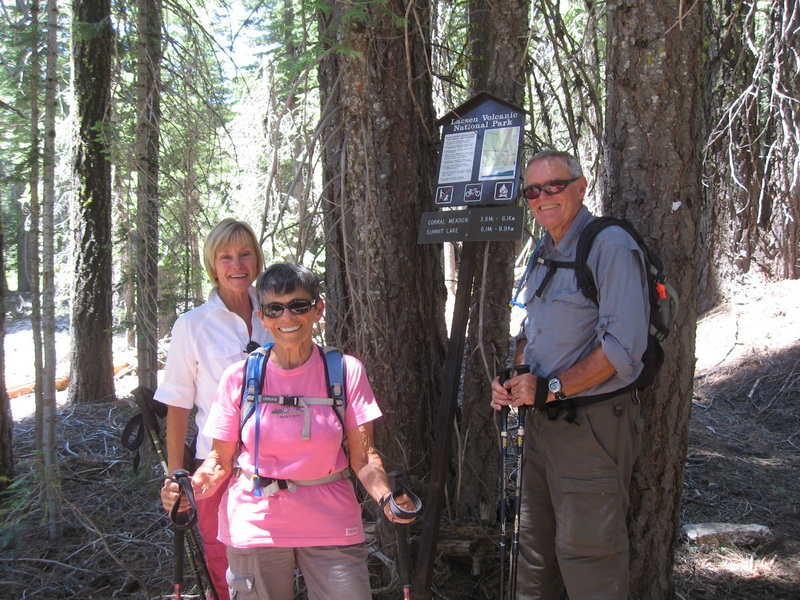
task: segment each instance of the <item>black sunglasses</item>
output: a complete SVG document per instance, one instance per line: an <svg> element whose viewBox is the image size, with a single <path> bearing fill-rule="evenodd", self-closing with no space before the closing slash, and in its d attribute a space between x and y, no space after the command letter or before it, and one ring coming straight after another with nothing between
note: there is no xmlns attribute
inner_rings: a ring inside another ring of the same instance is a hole
<svg viewBox="0 0 800 600"><path fill-rule="evenodd" d="M552 181L542 186L535 185L531 185L524 188L521 193L527 199L537 199L543 191L546 195L555 195L561 193L566 187L580 178L579 176L568 180L560 180Z"/></svg>
<svg viewBox="0 0 800 600"><path fill-rule="evenodd" d="M271 318L277 318L281 316L286 308L294 315L301 315L310 311L316 304L316 300L295 299L286 304L274 302L261 305L261 311L264 316Z"/></svg>

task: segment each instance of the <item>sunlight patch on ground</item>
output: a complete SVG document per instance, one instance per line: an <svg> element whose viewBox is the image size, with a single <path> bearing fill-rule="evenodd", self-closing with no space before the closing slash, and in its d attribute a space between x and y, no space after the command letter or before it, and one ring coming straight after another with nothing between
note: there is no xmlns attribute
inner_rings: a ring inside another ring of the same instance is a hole
<svg viewBox="0 0 800 600"><path fill-rule="evenodd" d="M752 554L743 552L732 548L722 548L714 558L705 563L704 568L713 571L724 571L736 576L744 578L753 578L762 577L770 575L775 565L775 556L773 555L759 558Z"/></svg>

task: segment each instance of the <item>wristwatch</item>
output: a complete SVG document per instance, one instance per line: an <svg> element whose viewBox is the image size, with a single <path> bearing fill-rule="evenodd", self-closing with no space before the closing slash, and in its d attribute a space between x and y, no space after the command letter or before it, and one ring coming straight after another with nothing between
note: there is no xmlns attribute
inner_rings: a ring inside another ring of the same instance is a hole
<svg viewBox="0 0 800 600"><path fill-rule="evenodd" d="M553 393L557 401L565 400L566 396L562 391L562 383L560 379L556 377L550 379L548 383L548 387L549 391Z"/></svg>

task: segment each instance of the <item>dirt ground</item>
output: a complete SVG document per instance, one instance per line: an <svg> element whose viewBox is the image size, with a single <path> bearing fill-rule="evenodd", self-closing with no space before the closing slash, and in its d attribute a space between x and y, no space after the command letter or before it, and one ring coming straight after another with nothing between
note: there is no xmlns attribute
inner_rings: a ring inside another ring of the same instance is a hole
<svg viewBox="0 0 800 600"><path fill-rule="evenodd" d="M705 316L698 324L697 365L684 488L682 523L750 523L768 526L774 537L756 547L692 547L684 541L679 547L674 570L676 597L683 600L800 600L800 448L800 282L783 282L746 291L738 300ZM120 431L136 411L128 397L116 402L102 405L61 407L59 422L59 457L61 462L64 535L59 543L49 543L44 504L32 475L35 428L24 407L33 401L20 399L15 408L14 448L19 479L0 502L0 599L151 599L172 597L172 540L166 517L157 500L161 468L147 452L136 475L131 468L131 453L120 444ZM492 556L483 558L481 574L472 574L472 560L439 561L434 573L435 598L496 598L497 592L491 572ZM6 364L6 371L22 377L22 366ZM484 537L484 532L470 531L464 537ZM197 597L187 577L188 598ZM398 590L377 597L401 597ZM486 552L486 545L477 544L475 552Z"/></svg>
<svg viewBox="0 0 800 600"><path fill-rule="evenodd" d="M766 525L775 538L755 547L694 548L683 543L676 558L675 577L681 599L770 599L793 600L800 598L800 420L800 282L793 281L752 288L735 301L714 311L698 322L696 376L685 474L682 523L716 522Z"/></svg>

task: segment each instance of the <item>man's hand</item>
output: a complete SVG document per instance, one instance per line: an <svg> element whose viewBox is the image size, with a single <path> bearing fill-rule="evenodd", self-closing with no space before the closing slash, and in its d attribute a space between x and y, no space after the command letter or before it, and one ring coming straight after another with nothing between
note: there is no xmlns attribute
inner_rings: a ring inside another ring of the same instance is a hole
<svg viewBox="0 0 800 600"><path fill-rule="evenodd" d="M507 406L514 407L534 404L538 378L534 374L526 373L509 378L504 384L500 383L499 378L495 378L492 384L492 399L490 405L495 411Z"/></svg>

